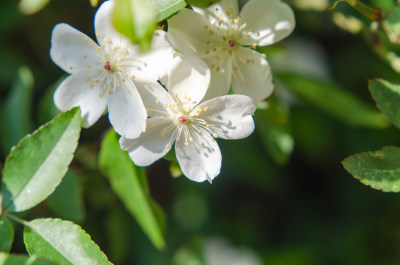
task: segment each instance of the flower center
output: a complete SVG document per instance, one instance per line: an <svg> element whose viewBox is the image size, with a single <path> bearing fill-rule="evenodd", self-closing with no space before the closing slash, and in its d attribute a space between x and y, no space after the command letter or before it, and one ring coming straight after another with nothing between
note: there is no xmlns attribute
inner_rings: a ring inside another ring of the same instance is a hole
<svg viewBox="0 0 400 265"><path fill-rule="evenodd" d="M229 40L228 43L229 46L233 48L234 47L236 46L236 41L232 40Z"/></svg>
<svg viewBox="0 0 400 265"><path fill-rule="evenodd" d="M179 123L184 124L188 122L188 119L187 118L183 116L179 116L177 119Z"/></svg>
<svg viewBox="0 0 400 265"><path fill-rule="evenodd" d="M110 61L106 61L104 65L104 68L109 71L111 71L111 65Z"/></svg>

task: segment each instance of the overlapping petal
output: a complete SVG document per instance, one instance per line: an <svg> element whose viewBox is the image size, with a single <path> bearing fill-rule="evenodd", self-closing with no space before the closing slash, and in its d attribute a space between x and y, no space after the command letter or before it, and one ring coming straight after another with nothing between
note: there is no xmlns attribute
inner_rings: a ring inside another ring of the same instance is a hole
<svg viewBox="0 0 400 265"><path fill-rule="evenodd" d="M175 151L178 162L184 175L193 181L200 182L207 180L211 183L214 178L219 175L221 166L222 156L217 142L208 134L197 134L193 141L187 147L182 140L175 143Z"/></svg>
<svg viewBox="0 0 400 265"><path fill-rule="evenodd" d="M225 21L230 19L231 17L235 18L237 17L239 13L238 8L238 1L236 0L222 0L218 2L205 9L206 8L199 8L193 7L193 10L205 16L210 20L212 24L218 23L222 16Z"/></svg>
<svg viewBox="0 0 400 265"><path fill-rule="evenodd" d="M248 48L240 48L240 51L238 51L238 56L241 60L236 61L236 66L238 70L236 74L237 76L237 80L233 80L232 85L234 93L246 95L250 97L257 103L267 97L272 93L274 86L272 82L272 75L269 64L265 58L259 53Z"/></svg>
<svg viewBox="0 0 400 265"><path fill-rule="evenodd" d="M253 37L251 38L243 39L243 44L250 45L254 43L260 46L270 45L279 41L286 37L294 30L295 24L294 14L289 5L280 0L249 0L244 6L241 11L241 22L247 24L248 33Z"/></svg>
<svg viewBox="0 0 400 265"><path fill-rule="evenodd" d="M136 138L144 131L146 127L146 123L147 113L142 100L137 90L132 81L128 79L124 82L121 82L119 87L114 90L113 94L109 96L108 110L109 112L109 119L116 132L126 137L131 139Z"/></svg>
<svg viewBox="0 0 400 265"><path fill-rule="evenodd" d="M169 94L167 90L158 83L156 82L149 82L145 80L141 81L135 79L135 84L141 97L144 104L148 110L148 114L151 118L155 111L166 111L163 104L175 104L173 97Z"/></svg>
<svg viewBox="0 0 400 265"><path fill-rule="evenodd" d="M217 133L219 138L228 139L241 139L250 135L254 130L255 125L252 116L256 109L256 107L251 98L243 95L227 95L212 99L201 104L209 109L207 112L201 112L199 117L207 121L211 126L211 130L216 133Z"/></svg>
<svg viewBox="0 0 400 265"><path fill-rule="evenodd" d="M162 134L163 130L169 125L169 121L165 120L161 120L157 117L147 119L147 128L146 132L141 135L136 139L128 139L123 136L120 140L120 145L122 149L128 151L129 155L134 163L139 166L148 166L161 158L167 154L171 147L175 138L173 137L174 131L172 130L167 131L165 134Z"/></svg>
<svg viewBox="0 0 400 265"><path fill-rule="evenodd" d="M50 56L54 63L66 72L71 74L86 70L88 66L92 67L102 63L102 56L95 48L99 46L95 42L86 35L72 27L64 23L60 23L55 26L52 32L51 41Z"/></svg>
<svg viewBox="0 0 400 265"><path fill-rule="evenodd" d="M99 78L97 69L90 69L69 76L59 85L54 95L54 102L58 109L62 111L66 111L74 107L79 106L81 110L81 114L85 124L85 126L89 127L95 123L100 118L106 107L108 95L101 92L101 90L104 86L104 82L95 82Z"/></svg>
<svg viewBox="0 0 400 265"><path fill-rule="evenodd" d="M231 86L232 78L232 60L231 56L224 56L218 60L218 64L215 66L215 57L205 58L204 61L209 65L214 65L210 70L211 76L210 80L210 84L205 96L204 95L203 101L216 97L228 94L229 90Z"/></svg>

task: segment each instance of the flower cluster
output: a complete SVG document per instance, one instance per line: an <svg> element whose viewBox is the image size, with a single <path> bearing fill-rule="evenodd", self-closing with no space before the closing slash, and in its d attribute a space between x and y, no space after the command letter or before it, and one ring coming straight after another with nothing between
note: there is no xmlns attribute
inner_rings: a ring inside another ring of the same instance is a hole
<svg viewBox="0 0 400 265"><path fill-rule="evenodd" d="M113 1L105 1L95 15L95 30L97 42L67 24L57 24L52 32L50 55L53 61L70 75L59 86L54 95L54 103L62 112L79 105L85 126L89 127L97 121L107 108L110 122L117 133L121 135L120 144L122 149L128 151L133 162L139 166L148 166L166 155L174 145L177 160L185 176L194 181L201 182L207 180L211 182L220 172L222 156L215 138L240 139L249 136L254 130L253 114L255 110L255 104L269 96L273 89L271 72L266 57L254 50L257 46L275 43L290 34L294 27L294 16L289 6L279 0L249 0L239 13L237 0L222 0L206 9L196 8L182 10L168 21L168 33L158 29L153 37L150 52L143 53L125 37L114 29L111 20ZM228 94L231 86L234 94Z"/></svg>

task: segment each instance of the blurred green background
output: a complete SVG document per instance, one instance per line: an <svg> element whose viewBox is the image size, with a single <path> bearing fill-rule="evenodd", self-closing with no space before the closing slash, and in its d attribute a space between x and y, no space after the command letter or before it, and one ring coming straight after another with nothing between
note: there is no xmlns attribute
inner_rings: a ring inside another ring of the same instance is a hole
<svg viewBox="0 0 400 265"><path fill-rule="evenodd" d="M280 44L259 50L266 53L275 75L276 93L255 115L257 129L250 138L237 141L218 140L223 156L222 171L213 184L192 182L184 177L171 178L170 164L164 159L147 168L151 194L165 212L167 220L166 237L167 247L165 251L156 250L112 191L106 178L98 171L97 156L102 138L110 125L105 115L95 126L82 131L79 147L68 175L51 199L23 215L28 220L39 217L60 217L74 221L81 225L114 264L187 265L220 265L231 264L252 265L375 264L379 265L400 264L400 195L375 190L360 183L343 169L340 161L355 153L377 150L384 146L400 144L400 131L384 122L368 122L378 114L366 115L351 108L351 101L341 101L324 92L327 86L333 86L361 101L373 112L375 105L368 90L368 79L383 78L393 82L400 82L400 76L377 52L377 45L369 31L371 23L345 3L340 3L335 10L327 10L333 3L321 0L294 0L289 2L295 10L297 25L294 33ZM55 24L64 22L94 37L93 20L96 9L91 7L88 0L50 1L38 14L22 15L17 1L3 0L0 4L0 103L0 138L1 166L11 147L24 136L58 114L51 101L56 84L66 76L49 58L51 31ZM371 0L364 3L387 10L394 9L396 0ZM337 25L349 26L349 22L341 19L343 15L358 19L354 27L361 23L360 30L351 33ZM18 227L12 252L25 253L21 234L22 227ZM307 100L307 91L311 81L319 92L317 101ZM325 102L337 106L333 111L323 107ZM215 253L226 261L212 262ZM60 204L66 198L70 199L65 206Z"/></svg>

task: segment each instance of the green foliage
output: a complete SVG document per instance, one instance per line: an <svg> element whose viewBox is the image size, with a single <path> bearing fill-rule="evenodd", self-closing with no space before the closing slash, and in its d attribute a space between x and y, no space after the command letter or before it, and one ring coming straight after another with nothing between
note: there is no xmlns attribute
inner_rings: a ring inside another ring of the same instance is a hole
<svg viewBox="0 0 400 265"><path fill-rule="evenodd" d="M22 255L16 255L5 253L0 253L0 265L54 265L53 263L40 259L36 256L30 256L30 257Z"/></svg>
<svg viewBox="0 0 400 265"><path fill-rule="evenodd" d="M21 67L15 80L10 93L4 104L3 103L0 109L0 121L2 125L2 129L0 131L0 144L2 153L7 154L12 146L18 143L20 139L32 130L31 111L31 106L33 87L33 75L29 68L25 67Z"/></svg>
<svg viewBox="0 0 400 265"><path fill-rule="evenodd" d="M164 218L160 208L155 206L148 192L147 184L142 184L146 180L143 168L135 167L130 158L127 152L121 150L118 142L116 133L111 130L104 138L101 147L99 158L99 163L101 168L108 177L113 189L122 201L127 209L135 218L144 231L156 247L160 249L164 248L165 244L163 236Z"/></svg>
<svg viewBox="0 0 400 265"><path fill-rule="evenodd" d="M56 189L50 197L48 198L47 203L52 210L59 216L65 219L73 221L78 223L83 221L84 214L83 197L83 193L82 186L76 174L70 171L68 171L61 183Z"/></svg>
<svg viewBox="0 0 400 265"><path fill-rule="evenodd" d="M375 80L371 80L369 83L369 88L372 95L377 104L377 106L381 112L385 114L399 129L400 127L400 85L394 84L387 81L380 79Z"/></svg>
<svg viewBox="0 0 400 265"><path fill-rule="evenodd" d="M27 224L24 230L24 242L29 253L48 259L60 265L74 264L75 265L98 265L111 264L103 253L95 243L91 240L89 235L80 227L72 222L49 218L47 219L37 219L32 221Z"/></svg>
<svg viewBox="0 0 400 265"><path fill-rule="evenodd" d="M10 251L14 237L14 231L13 227L11 223L7 218L0 216L0 252L2 251L6 251L6 252Z"/></svg>
<svg viewBox="0 0 400 265"><path fill-rule="evenodd" d="M356 127L379 128L384 128L388 126L387 120L377 111L365 103L342 88L334 84L324 81L296 74L284 73L286 74L278 74L279 78L293 90L299 97L321 109L352 126Z"/></svg>
<svg viewBox="0 0 400 265"><path fill-rule="evenodd" d="M396 7L387 19L383 21L382 25L391 42L396 43L396 44L400 43L400 7Z"/></svg>
<svg viewBox="0 0 400 265"><path fill-rule="evenodd" d="M134 43L139 45L143 51L150 49L151 44L151 40L156 27L156 11L154 6L147 0L116 0L113 13L113 23L116 29L121 33L126 36Z"/></svg>
<svg viewBox="0 0 400 265"><path fill-rule="evenodd" d="M20 0L19 5L19 11L25 15L30 15L34 14L38 12L46 6L50 1L51 0Z"/></svg>
<svg viewBox="0 0 400 265"><path fill-rule="evenodd" d="M2 206L5 211L18 212L26 210L36 205L47 198L61 181L66 172L71 161L79 138L81 121L79 108L75 108L60 115L50 122L40 128L31 135L26 136L12 151L6 160L3 171L2 187L3 201Z"/></svg>
<svg viewBox="0 0 400 265"><path fill-rule="evenodd" d="M185 0L151 0L153 1L156 8L157 16L157 21L161 21L167 18L173 14L177 12L186 6L186 4Z"/></svg>
<svg viewBox="0 0 400 265"><path fill-rule="evenodd" d="M356 178L366 185L370 185L372 188L379 189L386 192L392 191L393 192L400 192L400 148L396 147L386 147L378 151L362 153L351 156L344 160L342 163L346 170Z"/></svg>
<svg viewBox="0 0 400 265"><path fill-rule="evenodd" d="M220 0L186 0L188 3L189 4L193 6L200 7L207 7L215 2L217 2Z"/></svg>

